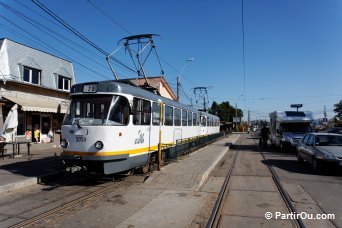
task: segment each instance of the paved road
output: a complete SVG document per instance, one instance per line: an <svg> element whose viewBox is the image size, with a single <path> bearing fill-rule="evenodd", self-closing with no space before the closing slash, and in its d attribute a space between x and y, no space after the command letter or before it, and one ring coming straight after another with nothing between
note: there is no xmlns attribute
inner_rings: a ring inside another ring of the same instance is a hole
<svg viewBox="0 0 342 228"><path fill-rule="evenodd" d="M303 211L315 213L332 213L335 215L335 219L330 221L335 225L333 226L342 227L342 202L341 198L342 194L342 169L330 169L318 174L312 171L311 166L305 163L301 165L296 160L295 151L281 152L273 148L268 148L264 151L269 162L273 167L282 182L285 186L299 212ZM332 225L329 222L309 220L304 220L304 223L309 227L329 227Z"/></svg>

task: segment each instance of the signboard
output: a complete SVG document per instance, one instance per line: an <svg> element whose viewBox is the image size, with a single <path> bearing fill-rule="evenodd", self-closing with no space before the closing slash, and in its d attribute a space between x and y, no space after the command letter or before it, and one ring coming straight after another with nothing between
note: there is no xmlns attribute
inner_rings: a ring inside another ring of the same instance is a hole
<svg viewBox="0 0 342 228"><path fill-rule="evenodd" d="M241 123L241 117L233 117L233 122L235 123L239 122L237 123Z"/></svg>
<svg viewBox="0 0 342 228"><path fill-rule="evenodd" d="M97 92L97 84L86 84L88 85L84 85L83 90L83 92L88 93L93 93Z"/></svg>
<svg viewBox="0 0 342 228"><path fill-rule="evenodd" d="M291 108L298 108L296 109L303 107L303 104L291 104Z"/></svg>

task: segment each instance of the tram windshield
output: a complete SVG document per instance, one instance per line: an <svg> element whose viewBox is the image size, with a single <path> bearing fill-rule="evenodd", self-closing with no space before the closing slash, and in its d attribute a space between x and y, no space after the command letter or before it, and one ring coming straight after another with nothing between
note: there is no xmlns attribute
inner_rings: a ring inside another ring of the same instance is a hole
<svg viewBox="0 0 342 228"><path fill-rule="evenodd" d="M76 96L72 98L70 106L68 112L67 112L62 125L67 125L76 124L82 126L96 126L101 125L116 126L120 126L127 125L129 121L130 110L128 101L125 97L116 95L84 95L80 96Z"/></svg>

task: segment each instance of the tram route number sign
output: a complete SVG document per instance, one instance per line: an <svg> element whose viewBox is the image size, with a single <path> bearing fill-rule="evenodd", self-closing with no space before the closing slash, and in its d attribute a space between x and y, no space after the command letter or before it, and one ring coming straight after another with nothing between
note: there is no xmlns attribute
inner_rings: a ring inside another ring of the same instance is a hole
<svg viewBox="0 0 342 228"><path fill-rule="evenodd" d="M88 93L93 93L97 92L97 84L87 84L89 85L84 85L83 90L83 92Z"/></svg>

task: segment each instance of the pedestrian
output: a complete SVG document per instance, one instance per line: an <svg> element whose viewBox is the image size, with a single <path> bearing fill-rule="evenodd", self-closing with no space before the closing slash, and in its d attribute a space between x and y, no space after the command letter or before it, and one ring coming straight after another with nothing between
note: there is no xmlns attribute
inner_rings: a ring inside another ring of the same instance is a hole
<svg viewBox="0 0 342 228"><path fill-rule="evenodd" d="M40 132L38 128L35 128L34 135L36 145L39 141Z"/></svg>
<svg viewBox="0 0 342 228"><path fill-rule="evenodd" d="M53 142L54 141L54 137L52 129L50 129L48 133L48 136L50 140L50 142Z"/></svg>
<svg viewBox="0 0 342 228"><path fill-rule="evenodd" d="M261 130L261 136L262 144L265 148L267 145L267 141L269 137L270 133L270 130L266 127L266 123Z"/></svg>

